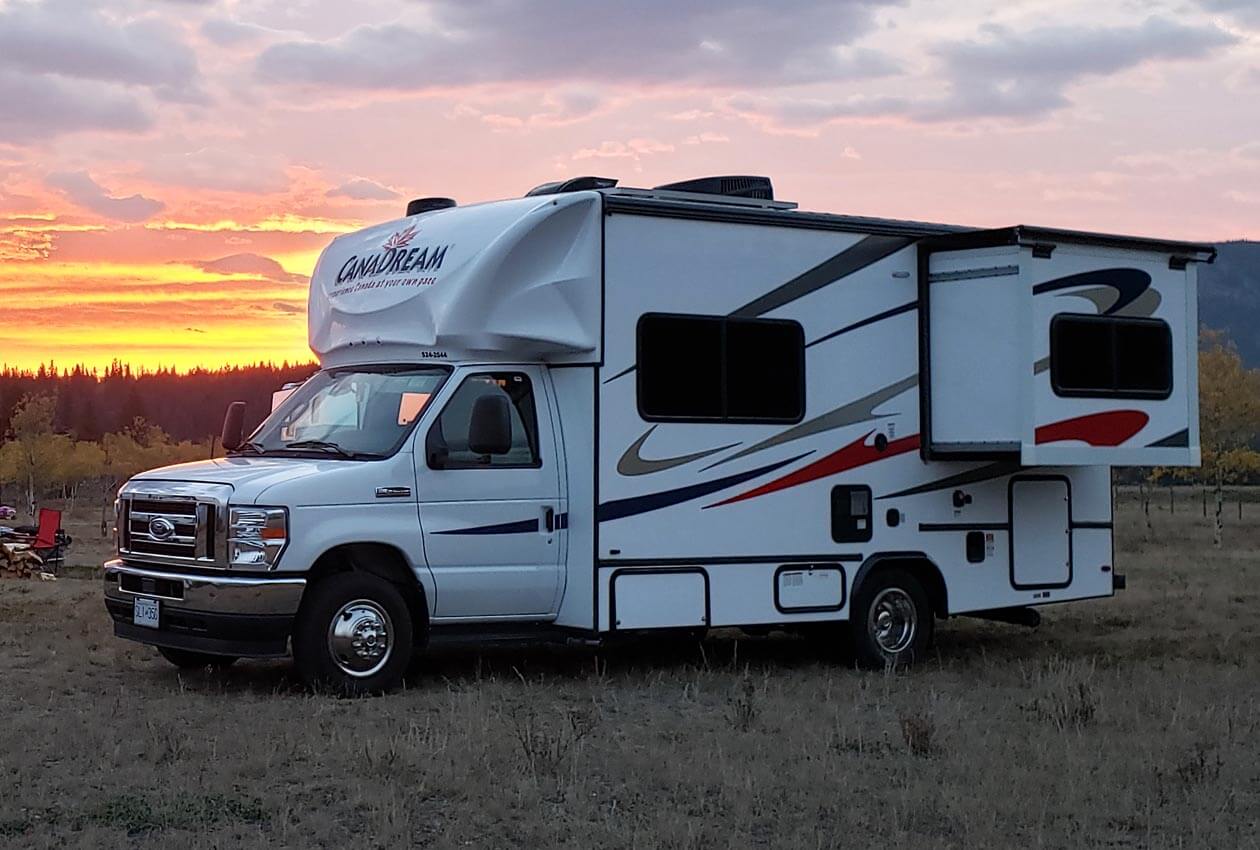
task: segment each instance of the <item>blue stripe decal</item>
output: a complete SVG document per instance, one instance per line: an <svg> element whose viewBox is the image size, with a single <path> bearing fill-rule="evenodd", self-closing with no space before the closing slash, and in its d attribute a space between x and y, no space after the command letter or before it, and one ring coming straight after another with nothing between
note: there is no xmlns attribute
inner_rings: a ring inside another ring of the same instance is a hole
<svg viewBox="0 0 1260 850"><path fill-rule="evenodd" d="M505 523L434 532L438 535L486 535L535 533L540 530L539 519ZM555 515L555 530L564 530L568 528L568 515L566 511Z"/></svg>
<svg viewBox="0 0 1260 850"><path fill-rule="evenodd" d="M808 348L836 337L898 315L916 310L918 306L917 300L882 312L858 321L827 334L809 343L804 347Z"/></svg>
<svg viewBox="0 0 1260 850"><path fill-rule="evenodd" d="M645 513L707 496L721 490L741 484L793 463L814 452L810 451L779 462L734 475L699 484L658 493L606 502L600 505L598 511L598 522L605 522Z"/></svg>
<svg viewBox="0 0 1260 850"><path fill-rule="evenodd" d="M514 522L434 532L438 535L488 535L534 533L539 531L539 519L533 519Z"/></svg>

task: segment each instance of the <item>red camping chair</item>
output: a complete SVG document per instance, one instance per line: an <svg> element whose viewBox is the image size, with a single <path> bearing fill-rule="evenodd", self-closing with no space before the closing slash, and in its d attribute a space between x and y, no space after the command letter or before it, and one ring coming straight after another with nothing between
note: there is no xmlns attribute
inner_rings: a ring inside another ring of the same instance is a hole
<svg viewBox="0 0 1260 850"><path fill-rule="evenodd" d="M69 543L69 538L61 529L61 511L41 507L38 512L38 526L34 535L12 535L7 541L25 544L44 561L45 566L52 567L64 564L64 551Z"/></svg>

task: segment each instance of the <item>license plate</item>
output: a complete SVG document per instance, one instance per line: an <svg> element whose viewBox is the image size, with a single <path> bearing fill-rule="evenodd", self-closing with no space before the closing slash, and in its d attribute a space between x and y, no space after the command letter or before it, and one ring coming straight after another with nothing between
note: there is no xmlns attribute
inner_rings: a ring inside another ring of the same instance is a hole
<svg viewBox="0 0 1260 850"><path fill-rule="evenodd" d="M159 600L138 597L133 600L133 621L135 625L155 629L159 628Z"/></svg>

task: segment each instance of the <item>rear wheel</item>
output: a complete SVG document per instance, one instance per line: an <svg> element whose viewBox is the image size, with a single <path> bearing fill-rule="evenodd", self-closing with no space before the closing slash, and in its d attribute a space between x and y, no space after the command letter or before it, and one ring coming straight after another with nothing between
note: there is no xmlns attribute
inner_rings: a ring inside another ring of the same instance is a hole
<svg viewBox="0 0 1260 850"><path fill-rule="evenodd" d="M864 582L855 599L850 622L855 656L859 665L869 669L898 668L908 666L925 655L933 634L934 624L932 607L922 584L911 573L898 569L888 569L877 572Z"/></svg>
<svg viewBox="0 0 1260 850"><path fill-rule="evenodd" d="M300 676L308 686L350 695L376 694L400 686L411 659L413 648L413 626L407 605L399 589L389 581L363 572L347 572L334 575L309 588L296 622L293 641L295 662Z"/></svg>
<svg viewBox="0 0 1260 850"><path fill-rule="evenodd" d="M159 654L172 664L181 669L199 669L208 667L216 669L223 669L232 665L238 658L234 656L215 655L187 650L167 647L157 647Z"/></svg>

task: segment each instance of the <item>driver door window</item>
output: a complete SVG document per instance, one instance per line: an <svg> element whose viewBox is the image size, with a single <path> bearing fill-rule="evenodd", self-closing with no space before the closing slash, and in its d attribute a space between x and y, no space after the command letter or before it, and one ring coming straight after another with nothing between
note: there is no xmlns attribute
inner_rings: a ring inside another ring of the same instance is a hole
<svg viewBox="0 0 1260 850"><path fill-rule="evenodd" d="M428 433L426 448L430 468L455 469L536 468L542 465L538 449L538 433L536 407L532 387L528 376L520 373L486 373L468 376L453 395ZM511 446L507 453L499 455L477 454L469 448L468 439L473 409L478 399L487 395L504 395L509 401L511 424Z"/></svg>

